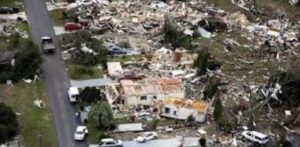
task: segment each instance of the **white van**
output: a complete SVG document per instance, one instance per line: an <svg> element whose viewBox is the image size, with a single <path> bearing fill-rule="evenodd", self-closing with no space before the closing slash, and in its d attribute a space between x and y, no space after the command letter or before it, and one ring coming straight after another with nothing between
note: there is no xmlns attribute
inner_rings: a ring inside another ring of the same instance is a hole
<svg viewBox="0 0 300 147"><path fill-rule="evenodd" d="M77 87L70 87L68 91L68 94L70 102L72 102L72 103L77 101L79 95L79 91Z"/></svg>
<svg viewBox="0 0 300 147"><path fill-rule="evenodd" d="M249 140L253 142L256 142L261 144L265 144L269 141L268 136L262 133L255 131L243 131L242 134L242 136Z"/></svg>

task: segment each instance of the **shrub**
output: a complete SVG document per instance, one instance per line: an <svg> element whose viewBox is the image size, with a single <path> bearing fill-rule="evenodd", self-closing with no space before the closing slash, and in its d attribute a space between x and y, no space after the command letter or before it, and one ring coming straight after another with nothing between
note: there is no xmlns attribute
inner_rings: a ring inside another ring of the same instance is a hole
<svg viewBox="0 0 300 147"><path fill-rule="evenodd" d="M214 119L216 122L220 122L222 116L223 110L223 106L221 101L219 97L216 97L216 100L214 105L215 109L213 113Z"/></svg>
<svg viewBox="0 0 300 147"><path fill-rule="evenodd" d="M148 127L152 130L156 130L157 127L160 121L159 119L153 119L148 125Z"/></svg>
<svg viewBox="0 0 300 147"><path fill-rule="evenodd" d="M3 103L0 103L0 138L0 144L5 143L5 142L10 140L14 138L20 131L19 125L16 114L15 113L11 108L7 106Z"/></svg>
<svg viewBox="0 0 300 147"><path fill-rule="evenodd" d="M193 66L197 68L198 70L198 74L200 74L201 75L206 73L207 66L208 64L208 60L210 55L206 49L202 50L201 49L198 53L198 57L197 58L194 62Z"/></svg>
<svg viewBox="0 0 300 147"><path fill-rule="evenodd" d="M208 80L208 81L205 86L203 93L204 97L205 100L210 99L215 95L218 90L218 86L220 85L220 79L215 77L210 77Z"/></svg>
<svg viewBox="0 0 300 147"><path fill-rule="evenodd" d="M83 103L87 103L88 104L93 103L99 101L105 101L106 99L105 94L100 91L101 90L94 88L96 87L87 87L83 89L84 90L80 92L80 98Z"/></svg>
<svg viewBox="0 0 300 147"><path fill-rule="evenodd" d="M188 124L192 125L195 121L195 117L193 115L189 115L187 118L187 120L186 120Z"/></svg>
<svg viewBox="0 0 300 147"><path fill-rule="evenodd" d="M114 122L114 119L112 111L110 106L107 101L104 101L100 102L96 103L98 104L93 105L90 112L89 113L89 119L92 124L99 129L104 130L112 130L116 128L116 126Z"/></svg>

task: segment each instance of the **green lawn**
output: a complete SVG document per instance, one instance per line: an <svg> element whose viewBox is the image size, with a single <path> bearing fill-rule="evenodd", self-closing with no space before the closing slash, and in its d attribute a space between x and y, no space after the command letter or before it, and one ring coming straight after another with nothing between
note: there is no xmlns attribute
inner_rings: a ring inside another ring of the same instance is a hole
<svg viewBox="0 0 300 147"><path fill-rule="evenodd" d="M49 105L41 82L29 84L22 82L19 83L15 83L13 87L2 84L0 86L0 101L12 107L16 112L21 113L19 117L21 128L21 135L27 147L36 147L40 146L39 135L41 135L41 146L50 147L56 147L55 132L53 125L52 117L49 110ZM46 108L39 108L33 105L33 101L38 98L41 99L46 103Z"/></svg>
<svg viewBox="0 0 300 147"><path fill-rule="evenodd" d="M94 129L94 125L93 127L89 122L87 125L89 131L88 138L87 138L89 143L94 144L98 143L99 136L102 132L102 131L95 128Z"/></svg>
<svg viewBox="0 0 300 147"><path fill-rule="evenodd" d="M29 32L29 28L28 24L20 22L19 21L16 25L16 29L17 27L20 31L25 32L29 33L27 32Z"/></svg>
<svg viewBox="0 0 300 147"><path fill-rule="evenodd" d="M0 51L5 51L6 50L9 43L6 38L0 37Z"/></svg>
<svg viewBox="0 0 300 147"><path fill-rule="evenodd" d="M56 10L49 11L49 14L52 19L53 25L56 26L63 26L65 22L65 20L63 16L63 13L64 9L54 9Z"/></svg>
<svg viewBox="0 0 300 147"><path fill-rule="evenodd" d="M68 63L66 63L66 70L68 75L71 79L78 80L92 79L99 78L103 77L104 72L100 70L97 66L92 66L88 67L83 65Z"/></svg>
<svg viewBox="0 0 300 147"><path fill-rule="evenodd" d="M135 61L137 62L143 60L143 55L131 55L127 56L113 56L107 57L107 61L110 62L120 62L122 63L130 61Z"/></svg>
<svg viewBox="0 0 300 147"><path fill-rule="evenodd" d="M23 0L0 0L0 7L5 6L15 6L15 2L20 2Z"/></svg>

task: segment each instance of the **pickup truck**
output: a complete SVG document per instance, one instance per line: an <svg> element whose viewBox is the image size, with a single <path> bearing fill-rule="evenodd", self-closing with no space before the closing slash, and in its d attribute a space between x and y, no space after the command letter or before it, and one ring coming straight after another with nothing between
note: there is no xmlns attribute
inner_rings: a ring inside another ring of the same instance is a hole
<svg viewBox="0 0 300 147"><path fill-rule="evenodd" d="M51 53L55 52L55 46L52 38L47 36L43 36L42 38L41 36L41 42L42 48L45 54L46 53Z"/></svg>

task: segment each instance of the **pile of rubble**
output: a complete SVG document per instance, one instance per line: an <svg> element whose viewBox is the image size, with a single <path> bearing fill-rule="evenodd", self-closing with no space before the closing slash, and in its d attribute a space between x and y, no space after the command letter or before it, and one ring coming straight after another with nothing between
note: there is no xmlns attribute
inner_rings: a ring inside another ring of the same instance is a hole
<svg viewBox="0 0 300 147"><path fill-rule="evenodd" d="M77 4L73 7L65 11L76 15L81 19L91 19L91 24L87 29L107 34L124 34L129 38L133 36L137 38L140 36L144 37L147 47L138 49L128 39L125 44L114 38L112 39L102 38L110 55L115 56L126 56L137 55L144 56L142 60L131 62L107 62L109 76L120 85L110 85L106 87L110 104L121 109L132 115L139 116L141 113L146 115L159 112L165 113L169 118L177 118L169 114L173 109L172 105L178 105L178 101L167 104L163 99L178 98L180 92L181 98L188 101L183 106L200 106L196 101L201 101L201 106L204 102L209 107L207 111L201 111L201 115L212 114L211 110L213 111L212 105L214 98L204 101L204 96L203 92L207 85L208 79L212 77L217 77L222 81L218 89L220 93L220 98L225 108L226 118L234 120L237 118L239 125L247 125L250 121L250 116L251 112L264 106L271 109L268 103L270 99L278 100L277 96L281 91L281 87L278 83L268 87L263 84L257 83L250 84L245 82L246 75L242 75L241 79L235 76L230 77L223 73L221 69L213 70L206 70L205 74L199 76L198 69L193 65L197 55L194 50L190 50L182 47L172 47L167 43L163 41L161 33L164 28L166 21L170 20L183 34L190 37L194 46L200 36L208 41L214 40L222 33L225 37L219 40L224 46L225 51L229 54L240 48L246 49L253 54L248 58L266 60L274 58L281 62L292 56L297 56L299 52L300 40L299 23L292 23L287 18L275 17L265 20L258 17L254 20L249 18L249 14L243 14L244 10L251 13L254 0L232 0L232 2L242 8L241 12L236 12L231 14L221 9L209 6L204 1L198 0L183 2L172 0L167 3L160 1L144 1L140 0L128 1L120 0L111 2L98 0L89 4ZM172 83L166 80L175 81L180 79L176 88L181 89L174 92L167 92L162 89L164 82L168 88L172 88ZM247 61L243 55L239 55L233 60L244 63L247 66L251 66L255 67L256 61ZM229 38L232 32L236 32L247 41L242 42ZM164 81L159 84L154 84L150 82L154 79ZM242 67L236 63L232 63L236 71ZM222 140L234 140L233 136ZM166 105L170 105L170 109L165 108ZM175 113L181 111L174 108ZM255 71L249 71L248 74L251 74ZM119 105L127 105L127 107L123 107ZM164 106L160 110L158 106ZM160 116L150 116L156 118ZM143 108L146 106L151 108ZM267 79L270 77L263 77Z"/></svg>
<svg viewBox="0 0 300 147"><path fill-rule="evenodd" d="M12 35L17 33L18 34L24 38L28 38L28 33L20 30L16 27L17 23L23 23L25 22L16 21L8 20L4 20L0 19L0 36L7 37L12 36Z"/></svg>

